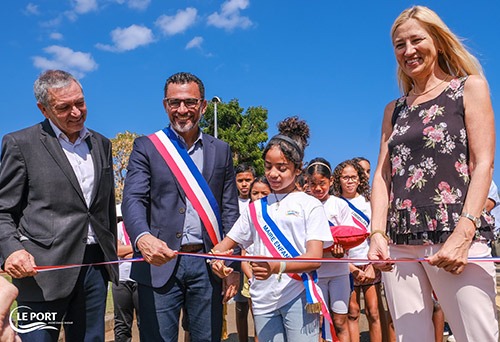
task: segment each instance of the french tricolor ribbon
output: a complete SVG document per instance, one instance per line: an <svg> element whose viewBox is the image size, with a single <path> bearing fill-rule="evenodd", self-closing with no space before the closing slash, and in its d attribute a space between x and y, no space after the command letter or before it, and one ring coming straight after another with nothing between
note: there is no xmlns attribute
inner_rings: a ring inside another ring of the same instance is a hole
<svg viewBox="0 0 500 342"><path fill-rule="evenodd" d="M216 200L207 182L174 132L170 128L166 128L148 136L172 172L199 216L214 246L221 241L223 234L219 208Z"/></svg>
<svg viewBox="0 0 500 342"><path fill-rule="evenodd" d="M249 203L249 211L252 222L259 236L271 254L275 258L295 258L301 255L290 242L269 215L267 211L267 196L259 200ZM287 274L293 279L303 282L306 291L307 307L312 308L307 312L316 312L316 308L319 308L325 319L327 319L333 328L333 323L323 297L321 290L317 284L317 274L315 270L313 272L298 274ZM304 261L301 258L297 260Z"/></svg>
<svg viewBox="0 0 500 342"><path fill-rule="evenodd" d="M334 263L360 262L383 263L391 263L395 264L402 263L429 262L429 258L405 258L384 260L376 261L368 259L357 259L317 258L297 258L275 257L248 255L244 256L238 255L231 255L221 254L176 252L177 255L182 256L189 256L203 258L207 260L207 262L213 259L214 260L257 262L265 261L270 262L285 261L291 263L297 262ZM33 267L36 271L41 272L90 266L98 266L116 264L127 262L146 262L142 257L139 258L133 258L93 263L83 264L46 265ZM491 262L500 263L500 257L468 257L468 263L476 263ZM4 274L8 272L0 270L0 274Z"/></svg>

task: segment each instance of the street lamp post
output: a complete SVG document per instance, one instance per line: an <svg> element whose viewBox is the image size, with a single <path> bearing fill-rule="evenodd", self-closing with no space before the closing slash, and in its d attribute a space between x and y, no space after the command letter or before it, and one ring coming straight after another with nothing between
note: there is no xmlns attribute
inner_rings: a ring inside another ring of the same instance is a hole
<svg viewBox="0 0 500 342"><path fill-rule="evenodd" d="M214 137L217 138L218 136L217 118L217 106L221 101L221 99L219 97L215 96L211 100L214 105Z"/></svg>

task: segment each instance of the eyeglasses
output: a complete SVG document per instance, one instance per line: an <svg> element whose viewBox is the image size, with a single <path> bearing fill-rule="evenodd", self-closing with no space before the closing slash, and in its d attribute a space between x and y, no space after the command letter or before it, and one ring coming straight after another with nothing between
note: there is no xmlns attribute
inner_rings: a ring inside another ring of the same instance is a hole
<svg viewBox="0 0 500 342"><path fill-rule="evenodd" d="M339 178L343 180L343 181L348 182L349 180L354 182L357 181L358 181L359 177L357 176L343 176Z"/></svg>
<svg viewBox="0 0 500 342"><path fill-rule="evenodd" d="M196 98L179 99L175 98L166 98L164 99L169 107L173 109L178 109L181 105L181 103L184 103L185 107L189 109L193 109L197 107L202 99Z"/></svg>

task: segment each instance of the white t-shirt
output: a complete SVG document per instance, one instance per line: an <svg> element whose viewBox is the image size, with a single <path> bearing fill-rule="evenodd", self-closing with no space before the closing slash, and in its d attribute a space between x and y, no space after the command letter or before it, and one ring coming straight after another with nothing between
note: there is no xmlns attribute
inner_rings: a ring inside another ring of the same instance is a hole
<svg viewBox="0 0 500 342"><path fill-rule="evenodd" d="M494 217L495 219L495 228L494 232L498 234L500 230L500 200L498 192L498 189L494 181L492 181L490 187L489 191L488 198L493 200L495 203L494 209L493 207L490 212Z"/></svg>
<svg viewBox="0 0 500 342"><path fill-rule="evenodd" d="M239 210L240 214L241 215L248 206L249 202L250 204L250 200L249 198L245 199L238 197Z"/></svg>
<svg viewBox="0 0 500 342"><path fill-rule="evenodd" d="M328 220L336 226L341 225L354 226L354 222L352 220L351 210L345 201L335 196L330 196L323 204ZM317 270L319 278L324 278L342 275L349 274L348 262L344 263L325 263Z"/></svg>
<svg viewBox="0 0 500 342"><path fill-rule="evenodd" d="M133 281L130 277L131 264L133 264L130 262L123 262L119 264L119 280L122 281ZM123 221L122 221L117 224L117 239L123 243L125 245L130 245L130 239L128 242L125 236L125 230Z"/></svg>
<svg viewBox="0 0 500 342"><path fill-rule="evenodd" d="M293 247L301 254L306 253L306 241L315 240L330 242L325 245L331 244L332 240L326 215L323 206L319 200L302 192L296 192L283 196L278 195L279 203L272 194L267 197L268 201L267 212ZM253 279L250 289L254 313L261 314L273 311L287 304L305 290L302 282L291 278L283 272L280 282L276 274L271 275L268 279L262 281ZM253 255L272 256L258 234L253 224L248 209L241 214L227 236L246 249L253 244Z"/></svg>
<svg viewBox="0 0 500 342"><path fill-rule="evenodd" d="M369 218L371 218L371 209L370 202L366 200L364 196L360 195L352 199L348 199L354 206L362 212ZM354 259L358 258L361 259L367 259L367 255L369 248L368 239L363 242L363 243L356 247L349 250L348 255L349 258ZM360 265L367 264L367 262L362 262L358 263L353 263L356 265ZM368 232L372 231L371 230L371 224L369 224L367 228ZM354 214L354 210L350 209L352 214Z"/></svg>

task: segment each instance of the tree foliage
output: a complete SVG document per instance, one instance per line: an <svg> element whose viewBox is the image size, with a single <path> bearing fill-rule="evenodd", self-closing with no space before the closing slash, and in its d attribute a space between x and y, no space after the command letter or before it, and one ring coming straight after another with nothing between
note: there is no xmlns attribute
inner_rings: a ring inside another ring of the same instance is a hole
<svg viewBox="0 0 500 342"><path fill-rule="evenodd" d="M115 187L116 203L122 203L123 189L127 169L126 171L130 155L132 151L134 139L140 136L139 134L126 131L123 133L118 133L115 138L111 139L112 145L113 170L114 172Z"/></svg>
<svg viewBox="0 0 500 342"><path fill-rule="evenodd" d="M233 154L233 163L235 166L243 162L247 162L254 166L258 174L263 174L264 170L264 163L262 159L262 152L264 145L268 138L266 130L268 129L267 118L268 110L260 106L256 107L249 107L246 112L241 108L237 99L233 99L227 103L222 102L217 104L217 116L218 138L228 143L231 147ZM205 133L214 135L214 104L210 101L207 109L199 125Z"/></svg>

